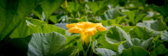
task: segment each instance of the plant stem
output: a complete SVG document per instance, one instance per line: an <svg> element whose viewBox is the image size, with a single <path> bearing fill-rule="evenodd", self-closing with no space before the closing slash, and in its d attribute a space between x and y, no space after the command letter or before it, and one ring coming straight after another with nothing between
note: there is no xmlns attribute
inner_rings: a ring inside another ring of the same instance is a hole
<svg viewBox="0 0 168 56"><path fill-rule="evenodd" d="M83 51L83 56L87 56L87 51Z"/></svg>

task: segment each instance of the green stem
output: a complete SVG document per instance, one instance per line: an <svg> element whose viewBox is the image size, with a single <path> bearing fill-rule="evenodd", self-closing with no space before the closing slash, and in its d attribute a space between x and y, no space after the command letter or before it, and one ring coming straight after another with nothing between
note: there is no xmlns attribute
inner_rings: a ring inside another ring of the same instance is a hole
<svg viewBox="0 0 168 56"><path fill-rule="evenodd" d="M87 51L83 51L83 56L87 56Z"/></svg>

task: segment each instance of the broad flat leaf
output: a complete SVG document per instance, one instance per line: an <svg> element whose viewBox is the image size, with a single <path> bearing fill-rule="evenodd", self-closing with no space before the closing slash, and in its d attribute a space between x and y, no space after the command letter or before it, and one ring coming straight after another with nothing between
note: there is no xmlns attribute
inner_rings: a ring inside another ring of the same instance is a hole
<svg viewBox="0 0 168 56"><path fill-rule="evenodd" d="M61 6L60 5L65 1L63 0L44 0L41 2L41 6L43 10L47 20L51 14L55 11L56 11L57 8Z"/></svg>
<svg viewBox="0 0 168 56"><path fill-rule="evenodd" d="M132 44L130 40L130 36L123 30L119 27L117 26L115 26L111 28L107 31L106 36L106 41L109 42L105 45L109 47L105 47L108 48L109 48L115 51L117 50L118 51L121 53L123 51L119 49L122 49L118 47L120 47L120 44L125 43L123 42L128 41L132 47ZM107 45L111 45L111 47L109 46ZM105 43L106 43L106 42L105 41ZM121 46L122 46L122 45L121 44ZM112 48L112 46L113 46L113 47ZM123 47L123 49L124 49L124 48Z"/></svg>
<svg viewBox="0 0 168 56"><path fill-rule="evenodd" d="M91 10L92 10L94 14L99 10L105 6L106 6L107 3L103 1L99 1L97 2L87 2L87 4Z"/></svg>
<svg viewBox="0 0 168 56"><path fill-rule="evenodd" d="M60 51L62 49L66 42L66 39L63 35L56 32L51 32L53 33L47 33L49 34L43 33L36 33L32 34L32 37L28 45L28 54L27 52L28 56L49 56L54 55Z"/></svg>
<svg viewBox="0 0 168 56"><path fill-rule="evenodd" d="M21 23L14 31L10 36L10 38L24 38L32 34L33 33L44 33L57 32L62 34L65 35L65 30L54 25L51 25L47 24L44 22L37 19L26 19L28 20L23 20Z"/></svg>
<svg viewBox="0 0 168 56"><path fill-rule="evenodd" d="M168 41L168 32L166 31L163 32L165 33L161 33L161 40L166 41Z"/></svg>
<svg viewBox="0 0 168 56"><path fill-rule="evenodd" d="M103 48L96 48L93 50L94 52L95 53L102 56L112 56L116 55L116 52L113 51L109 49Z"/></svg>
<svg viewBox="0 0 168 56"><path fill-rule="evenodd" d="M107 38L107 40L111 42L112 43L117 43L121 41L130 40L130 37L129 36L124 30L117 26L115 26L113 27L108 30L106 34Z"/></svg>
<svg viewBox="0 0 168 56"><path fill-rule="evenodd" d="M148 56L149 54L146 50L142 48L137 46L133 46L133 47L122 51L124 52L119 55L121 56Z"/></svg>
<svg viewBox="0 0 168 56"><path fill-rule="evenodd" d="M168 29L166 25L163 21L159 20L154 20L156 21L152 20L150 21L143 21L143 23L138 23L137 26L142 26L150 28L157 31L162 31Z"/></svg>
<svg viewBox="0 0 168 56"><path fill-rule="evenodd" d="M98 41L102 46L104 48L110 49L116 51L116 52L120 52L120 51L119 48L120 50L119 46L126 41L121 41L117 43L110 43L113 41L109 41L105 35L103 35L99 37Z"/></svg>
<svg viewBox="0 0 168 56"><path fill-rule="evenodd" d="M155 31L146 27L135 26L134 28L130 30L129 35L130 33L131 38L138 38L144 40L146 40L153 37L153 38L160 34L160 32L159 31Z"/></svg>
<svg viewBox="0 0 168 56"><path fill-rule="evenodd" d="M16 25L20 24L21 20L25 17L29 15L29 14L32 10L34 8L35 8L36 4L37 6L40 1L41 0L39 0L1 0L0 5L0 12L1 10L0 16L1 20L0 18L0 41L2 40L7 36L11 34L12 31L13 33L13 30L18 26Z"/></svg>

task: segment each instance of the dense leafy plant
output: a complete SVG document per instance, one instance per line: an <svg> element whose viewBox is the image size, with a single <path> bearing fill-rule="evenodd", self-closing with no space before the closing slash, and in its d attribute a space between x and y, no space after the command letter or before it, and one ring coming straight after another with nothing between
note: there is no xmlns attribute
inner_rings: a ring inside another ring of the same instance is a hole
<svg viewBox="0 0 168 56"><path fill-rule="evenodd" d="M143 0L91 0L93 1L87 0L1 0L0 5L0 12L1 10L0 17L0 55L3 56L15 55L20 56L97 56L153 56L168 56L168 17L168 0L161 0L162 4L155 3L159 1ZM81 22L87 25L77 27ZM73 29L70 30L71 26L73 25ZM67 25L71 25L70 27L66 26ZM87 32L89 34L83 34ZM81 34L75 34L79 32ZM89 24L88 22L93 22ZM77 31L83 31L82 32ZM69 32L68 30L69 27Z"/></svg>

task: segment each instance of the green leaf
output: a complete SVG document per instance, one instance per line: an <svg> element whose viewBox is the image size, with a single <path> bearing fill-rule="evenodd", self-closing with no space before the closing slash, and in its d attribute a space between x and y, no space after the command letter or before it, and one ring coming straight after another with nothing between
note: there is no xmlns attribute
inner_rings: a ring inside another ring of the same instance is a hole
<svg viewBox="0 0 168 56"><path fill-rule="evenodd" d="M165 42L158 40L153 41L155 42L155 49L151 52L151 56L160 56L158 55L163 56L164 56L168 55L167 52L168 54L168 50L167 46L168 42Z"/></svg>
<svg viewBox="0 0 168 56"><path fill-rule="evenodd" d="M88 17L84 16L80 18L79 22L87 22L87 18Z"/></svg>
<svg viewBox="0 0 168 56"><path fill-rule="evenodd" d="M142 48L137 46L133 46L133 47L122 51L124 52L119 55L121 56L148 56L149 54L146 50Z"/></svg>
<svg viewBox="0 0 168 56"><path fill-rule="evenodd" d="M65 35L65 30L54 25L51 25L47 24L44 22L37 19L26 19L28 20L23 20L21 23L14 31L10 36L10 38L24 38L32 34L33 33L44 33L57 32L62 34Z"/></svg>
<svg viewBox="0 0 168 56"><path fill-rule="evenodd" d="M143 19L146 15L147 14L140 14L136 16L135 21L136 23Z"/></svg>
<svg viewBox="0 0 168 56"><path fill-rule="evenodd" d="M132 38L131 41L134 46L138 46L142 47L147 50L152 49L150 48L154 48L152 47L153 45L153 41L152 43L153 38L150 38L146 40L142 40L137 38Z"/></svg>
<svg viewBox="0 0 168 56"><path fill-rule="evenodd" d="M134 26L137 20L138 21L142 18L137 18L136 20L136 18L138 14L139 10L135 10L131 11L125 11L124 14L129 18L129 22L131 22ZM142 15L143 16L138 16L140 17L144 16Z"/></svg>
<svg viewBox="0 0 168 56"><path fill-rule="evenodd" d="M94 52L95 53L102 56L112 56L116 55L116 52L113 51L109 49L103 48L96 48L93 50Z"/></svg>
<svg viewBox="0 0 168 56"><path fill-rule="evenodd" d="M69 2L68 1L67 11L71 13L72 13L76 12L80 10L81 6L79 3Z"/></svg>
<svg viewBox="0 0 168 56"><path fill-rule="evenodd" d="M118 5L120 0L109 0L110 4L111 3L114 8Z"/></svg>
<svg viewBox="0 0 168 56"><path fill-rule="evenodd" d="M120 28L124 30L124 31L128 33L134 26L119 26Z"/></svg>
<svg viewBox="0 0 168 56"><path fill-rule="evenodd" d="M137 26L142 26L150 28L157 31L162 31L168 29L166 25L163 21L159 20L154 20L156 21L152 20L150 21L143 21L143 23L138 23Z"/></svg>
<svg viewBox="0 0 168 56"><path fill-rule="evenodd" d="M120 13L119 9L115 8L112 8L108 10L103 14L105 15L100 16L105 20L109 19L113 19L117 18L117 17L120 19L122 17L118 17L120 15Z"/></svg>
<svg viewBox="0 0 168 56"><path fill-rule="evenodd" d="M71 47L69 47L62 50L58 53L57 52L56 56L70 56L74 55L78 52L78 48L73 46Z"/></svg>
<svg viewBox="0 0 168 56"><path fill-rule="evenodd" d="M41 6L44 12L46 18L48 21L49 16L55 11L56 11L56 9L60 7L60 5L65 1L63 0L44 0L41 2Z"/></svg>
<svg viewBox="0 0 168 56"><path fill-rule="evenodd" d="M31 9L35 8L36 4L37 6L40 1L41 0L39 0L1 0L0 5L0 12L1 10L0 16L1 20L0 18L0 25L1 23L0 28L0 41L4 39L4 38L12 33L17 26L19 23L20 25L21 20L25 17L29 15L29 13L33 10Z"/></svg>
<svg viewBox="0 0 168 56"><path fill-rule="evenodd" d="M80 38L80 36L78 35L73 35L69 36L66 36L67 41L66 45L72 44L77 42L75 41L78 41Z"/></svg>
<svg viewBox="0 0 168 56"><path fill-rule="evenodd" d="M166 31L163 32L165 33L161 33L161 40L166 41L168 41L168 32Z"/></svg>
<svg viewBox="0 0 168 56"><path fill-rule="evenodd" d="M107 48L111 49L120 53L122 52L122 49L124 49L121 44L122 44L126 41L129 41L127 42L132 43L130 42L130 38L128 34L123 30L119 27L117 26L115 26L111 28L107 31L105 39L103 39L103 36L100 41L102 41L100 43L106 48ZM133 44L129 44L131 45Z"/></svg>
<svg viewBox="0 0 168 56"><path fill-rule="evenodd" d="M66 42L66 39L63 35L56 32L51 32L53 33L47 33L49 34L43 33L36 33L32 34L32 37L28 45L28 54L27 52L28 56L49 56L54 55L60 51L64 46Z"/></svg>
<svg viewBox="0 0 168 56"><path fill-rule="evenodd" d="M168 16L168 12L166 12L168 9L168 7L166 3L164 6L156 6L153 4L151 4L150 7L155 10L157 11L162 15L164 16L162 17L167 17ZM166 0L163 2L168 2Z"/></svg>
<svg viewBox="0 0 168 56"><path fill-rule="evenodd" d="M129 33L132 39L133 38L138 38L144 40L146 40L153 37L153 38L160 34L160 32L159 31L155 31L146 27L135 26L132 30L131 29Z"/></svg>
<svg viewBox="0 0 168 56"><path fill-rule="evenodd" d="M115 26L113 27L108 30L106 34L107 38L107 40L111 42L112 43L117 43L121 41L130 40L130 37L129 36L124 30L117 26Z"/></svg>
<svg viewBox="0 0 168 56"><path fill-rule="evenodd" d="M49 20L50 19L54 24L57 24L58 21L57 16L50 16Z"/></svg>
<svg viewBox="0 0 168 56"><path fill-rule="evenodd" d="M40 5L39 4L36 8L35 7L33 11L32 9L32 13L33 13L39 18L43 21L42 16L42 9Z"/></svg>
<svg viewBox="0 0 168 56"><path fill-rule="evenodd" d="M96 13L96 12L105 6L106 6L107 3L104 1L100 1L96 2L87 2L87 4L91 10L92 10L95 15Z"/></svg>
<svg viewBox="0 0 168 56"><path fill-rule="evenodd" d="M104 48L111 49L117 52L121 52L120 53L123 51L119 51L122 49L118 47L120 46L120 45L126 41L121 41L116 43L112 43L113 41L112 40L108 40L108 39L105 35L104 33L103 35L99 37L98 41L102 46ZM115 39L115 41L116 41L116 40Z"/></svg>

